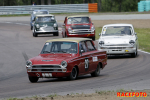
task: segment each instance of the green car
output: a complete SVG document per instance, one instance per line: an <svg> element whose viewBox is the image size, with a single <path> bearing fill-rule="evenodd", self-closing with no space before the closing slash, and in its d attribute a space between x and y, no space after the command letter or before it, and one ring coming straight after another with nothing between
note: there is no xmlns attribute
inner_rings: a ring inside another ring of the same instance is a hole
<svg viewBox="0 0 150 100"><path fill-rule="evenodd" d="M37 34L53 34L53 36L59 36L58 27L57 21L55 20L55 16L50 14L45 14L47 15L36 15L36 17L34 19L33 32L33 36L36 37L39 35Z"/></svg>

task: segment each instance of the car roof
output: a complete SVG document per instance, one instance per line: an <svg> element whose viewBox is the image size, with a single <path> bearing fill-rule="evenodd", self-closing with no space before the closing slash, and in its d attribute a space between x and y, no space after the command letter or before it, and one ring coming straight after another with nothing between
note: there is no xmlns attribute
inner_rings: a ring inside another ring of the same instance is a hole
<svg viewBox="0 0 150 100"><path fill-rule="evenodd" d="M108 25L104 25L103 27L116 26L128 26L133 27L133 25L131 24L106 24Z"/></svg>
<svg viewBox="0 0 150 100"><path fill-rule="evenodd" d="M72 16L67 16L67 18L74 17L90 17L87 15L76 15Z"/></svg>
<svg viewBox="0 0 150 100"><path fill-rule="evenodd" d="M40 15L36 15L36 17L40 17L49 16L55 16L51 14L42 14Z"/></svg>
<svg viewBox="0 0 150 100"><path fill-rule="evenodd" d="M47 42L53 42L60 41L73 42L79 43L81 41L90 40L92 39L86 38L61 38L57 39L53 39L45 41Z"/></svg>

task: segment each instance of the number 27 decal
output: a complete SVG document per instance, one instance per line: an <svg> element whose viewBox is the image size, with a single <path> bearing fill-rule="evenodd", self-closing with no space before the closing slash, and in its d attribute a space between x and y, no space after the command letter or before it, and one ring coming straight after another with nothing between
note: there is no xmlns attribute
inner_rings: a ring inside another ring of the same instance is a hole
<svg viewBox="0 0 150 100"><path fill-rule="evenodd" d="M89 62L88 58L85 58L85 71L87 71L89 67Z"/></svg>

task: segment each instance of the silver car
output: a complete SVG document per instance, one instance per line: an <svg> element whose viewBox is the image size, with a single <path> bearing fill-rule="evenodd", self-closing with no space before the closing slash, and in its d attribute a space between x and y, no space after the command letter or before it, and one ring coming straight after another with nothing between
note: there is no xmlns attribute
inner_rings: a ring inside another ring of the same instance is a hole
<svg viewBox="0 0 150 100"><path fill-rule="evenodd" d="M137 35L134 30L133 25L129 24L107 24L109 25L104 25L102 29L102 33L101 31L99 40L98 49L100 50L104 50L108 52L106 53L112 55L123 54L131 54L132 57L136 57L138 53L137 48L138 50L139 43L138 45L138 40Z"/></svg>

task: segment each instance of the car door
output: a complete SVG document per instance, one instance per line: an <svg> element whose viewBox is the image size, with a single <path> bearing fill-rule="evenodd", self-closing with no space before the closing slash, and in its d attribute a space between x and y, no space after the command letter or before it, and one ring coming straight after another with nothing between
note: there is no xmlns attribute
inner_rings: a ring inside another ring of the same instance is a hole
<svg viewBox="0 0 150 100"><path fill-rule="evenodd" d="M81 55L80 58L79 58L81 63L79 67L79 70L81 74L85 74L89 72L89 68L91 67L91 63L90 63L92 59L93 58L89 55L86 44L86 41L81 41L79 44L79 50L81 51Z"/></svg>
<svg viewBox="0 0 150 100"><path fill-rule="evenodd" d="M91 40L87 40L89 41L86 41L87 50L89 50L87 52L89 56L89 71L92 71L96 69L97 65L98 58L96 54L95 53L96 48L94 46L92 41Z"/></svg>

